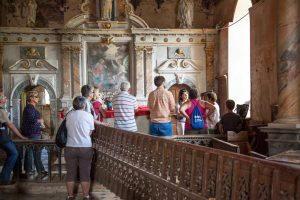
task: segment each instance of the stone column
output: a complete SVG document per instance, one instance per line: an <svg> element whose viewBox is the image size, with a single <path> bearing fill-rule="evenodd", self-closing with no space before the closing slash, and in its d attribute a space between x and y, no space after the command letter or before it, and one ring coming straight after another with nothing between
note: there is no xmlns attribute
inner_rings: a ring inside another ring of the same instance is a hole
<svg viewBox="0 0 300 200"><path fill-rule="evenodd" d="M72 47L70 46L62 46L62 68L63 66L62 73L63 74L61 86L62 88L62 107L69 107L70 105L70 101L72 100L71 85L71 57Z"/></svg>
<svg viewBox="0 0 300 200"><path fill-rule="evenodd" d="M144 47L137 47L139 46L135 47L135 80L136 84L135 87L136 91L135 94L137 98L142 98L145 96L144 93L144 86L145 88L144 81L144 67L145 69L144 62Z"/></svg>
<svg viewBox="0 0 300 200"><path fill-rule="evenodd" d="M277 15L278 19L277 24L277 55L278 77L278 108L277 123L291 124L294 127L300 128L300 61L299 57L300 53L300 0L286 0L284 1L278 0L277 11Z"/></svg>
<svg viewBox="0 0 300 200"><path fill-rule="evenodd" d="M4 90L3 85L2 79L3 75L3 66L4 68L3 63L3 51L4 53L3 45L0 45L0 78L1 76L0 81L0 90L4 91L2 90Z"/></svg>
<svg viewBox="0 0 300 200"><path fill-rule="evenodd" d="M204 50L205 50L206 56L206 83L207 81L206 89L209 90L214 90L214 46L211 44L207 44Z"/></svg>
<svg viewBox="0 0 300 200"><path fill-rule="evenodd" d="M274 155L289 150L300 150L300 72L300 61L299 57L300 51L300 0L277 0L277 62L278 94L278 111L277 120L272 123L268 124L268 127L261 127L260 130L268 134L268 150L269 155Z"/></svg>
<svg viewBox="0 0 300 200"><path fill-rule="evenodd" d="M153 47L146 47L145 50L146 59L145 62L145 88L144 97L146 98L148 94L152 91L153 79L153 66L152 68L153 62Z"/></svg>
<svg viewBox="0 0 300 200"><path fill-rule="evenodd" d="M72 49L72 83L72 93L73 97L80 95L81 95L81 93L80 88L81 90L80 81L80 63L81 47L79 46L73 46Z"/></svg>

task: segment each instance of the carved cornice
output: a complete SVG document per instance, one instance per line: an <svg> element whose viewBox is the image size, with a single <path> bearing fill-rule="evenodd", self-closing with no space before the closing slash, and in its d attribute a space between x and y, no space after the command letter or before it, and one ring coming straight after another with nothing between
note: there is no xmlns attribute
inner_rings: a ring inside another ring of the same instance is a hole
<svg viewBox="0 0 300 200"><path fill-rule="evenodd" d="M69 52L80 53L81 51L81 47L79 46L63 46L61 47L62 51Z"/></svg>

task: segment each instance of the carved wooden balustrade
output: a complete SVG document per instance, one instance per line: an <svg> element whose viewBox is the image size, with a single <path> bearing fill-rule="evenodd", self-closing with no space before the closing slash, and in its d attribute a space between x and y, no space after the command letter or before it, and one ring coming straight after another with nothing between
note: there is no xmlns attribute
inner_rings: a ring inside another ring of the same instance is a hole
<svg viewBox="0 0 300 200"><path fill-rule="evenodd" d="M54 141L52 140L14 140L17 146L19 153L19 159L17 163L16 172L16 178L19 179L26 179L27 181L42 182L53 182L62 181L63 177L62 176L62 162L61 149L56 146ZM45 159L42 161L46 162L48 174L47 176L37 176L37 174L31 176L31 178L25 177L23 176L22 171L23 166L22 162L24 159L25 154L29 154L29 150L30 148L34 149L34 150L40 154L41 154L42 149L45 149L47 153L46 154Z"/></svg>
<svg viewBox="0 0 300 200"><path fill-rule="evenodd" d="M168 199L172 200L191 199L204 199L213 198L225 200L238 200L296 199L300 199L300 170L296 168L268 161L221 150L176 141L169 139L149 136L144 134L128 132L99 125L97 124L94 136L94 146L97 151L96 173L95 180L103 184L123 199L144 199L161 200Z"/></svg>

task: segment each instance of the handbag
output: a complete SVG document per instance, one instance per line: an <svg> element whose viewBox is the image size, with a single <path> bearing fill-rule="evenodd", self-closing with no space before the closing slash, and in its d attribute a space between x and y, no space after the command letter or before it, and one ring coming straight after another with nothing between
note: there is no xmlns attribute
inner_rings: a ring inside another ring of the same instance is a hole
<svg viewBox="0 0 300 200"><path fill-rule="evenodd" d="M67 132L66 121L66 117L62 122L58 129L55 140L55 144L60 148L64 148L66 146L67 140Z"/></svg>

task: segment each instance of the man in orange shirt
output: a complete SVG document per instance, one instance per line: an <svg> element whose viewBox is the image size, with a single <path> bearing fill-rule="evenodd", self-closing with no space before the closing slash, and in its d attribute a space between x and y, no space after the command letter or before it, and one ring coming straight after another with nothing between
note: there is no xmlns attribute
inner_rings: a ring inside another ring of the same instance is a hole
<svg viewBox="0 0 300 200"><path fill-rule="evenodd" d="M157 88L149 94L148 99L148 106L150 110L150 134L156 136L172 136L172 125L170 116L170 112L174 111L175 109L175 102L172 93L169 91L165 90L164 86L165 82L165 78L162 76L156 76L154 79L154 83Z"/></svg>

